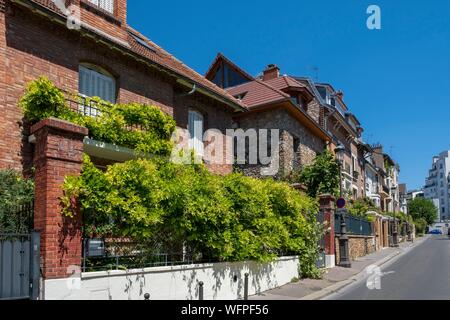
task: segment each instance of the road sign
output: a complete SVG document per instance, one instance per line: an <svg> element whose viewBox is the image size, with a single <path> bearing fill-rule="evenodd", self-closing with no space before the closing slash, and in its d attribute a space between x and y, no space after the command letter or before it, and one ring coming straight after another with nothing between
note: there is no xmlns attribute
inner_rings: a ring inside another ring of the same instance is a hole
<svg viewBox="0 0 450 320"><path fill-rule="evenodd" d="M346 204L346 200L343 198L339 198L336 202L337 207L340 209L345 208Z"/></svg>

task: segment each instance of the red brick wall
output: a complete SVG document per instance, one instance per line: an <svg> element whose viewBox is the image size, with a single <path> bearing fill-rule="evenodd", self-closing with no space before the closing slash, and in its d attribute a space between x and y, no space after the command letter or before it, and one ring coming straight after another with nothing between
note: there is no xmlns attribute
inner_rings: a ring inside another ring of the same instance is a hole
<svg viewBox="0 0 450 320"><path fill-rule="evenodd" d="M66 176L76 176L80 174L82 164L83 148L83 139L88 133L87 129L58 120L48 119L37 124L30 130L36 137L36 152L34 157L35 171L35 192L36 196L35 207L35 229L41 233L41 254L43 266L43 278L48 279L66 277L71 274L67 274L69 266L80 266L82 254L81 237L81 226L82 220L80 215L73 218L64 217L61 213L61 201L59 197L63 196L62 186Z"/></svg>
<svg viewBox="0 0 450 320"><path fill-rule="evenodd" d="M5 44L1 46L0 53L3 57L0 68L0 89L5 91L0 97L2 99L6 98L6 102L1 103L0 115L4 120L0 125L0 168L11 167L29 173L32 165L32 148L27 142L28 128L23 122L23 114L18 106L18 102L23 93L26 84L41 75L46 75L59 87L67 91L78 91L78 68L80 63L89 62L104 68L116 77L118 102L138 102L157 105L165 112L173 116L182 128L187 124L187 107L201 108L207 115L207 127L230 128L231 118L231 111L210 99L202 99L197 96L185 96L190 88L177 89L172 78L131 59L101 44L80 36L76 33L29 12L8 2L8 13L5 19L1 13L0 29L0 43ZM219 173L224 172L221 167ZM230 165L225 171L230 170ZM8 72L4 73L5 67Z"/></svg>

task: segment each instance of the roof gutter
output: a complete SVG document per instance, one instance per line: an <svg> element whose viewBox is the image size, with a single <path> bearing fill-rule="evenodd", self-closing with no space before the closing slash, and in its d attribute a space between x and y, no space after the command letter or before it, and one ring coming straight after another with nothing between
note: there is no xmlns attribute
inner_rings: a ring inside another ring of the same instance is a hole
<svg viewBox="0 0 450 320"><path fill-rule="evenodd" d="M128 44L121 40L110 36L85 23L82 23L82 29L78 31L84 36L90 37L99 42L101 42L120 51L124 54L146 64L151 67L155 67L161 71L165 72L177 79L177 83L185 85L191 89L195 84L197 91L211 98L227 105L239 112L246 111L246 109L233 101L220 96L220 95L189 78L172 69L133 52ZM52 21L64 25L66 17L50 10L37 3L27 0L9 0L12 2L48 18Z"/></svg>

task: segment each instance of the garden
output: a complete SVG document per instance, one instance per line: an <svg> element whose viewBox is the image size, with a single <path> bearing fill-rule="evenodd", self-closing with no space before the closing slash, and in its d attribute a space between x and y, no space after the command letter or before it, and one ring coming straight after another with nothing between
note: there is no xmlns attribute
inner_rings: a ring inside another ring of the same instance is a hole
<svg viewBox="0 0 450 320"><path fill-rule="evenodd" d="M82 215L84 223L84 235L88 238L114 239L134 244L132 250L141 267L153 262L154 257L163 254L178 254L190 257L189 261L230 262L244 261L271 262L281 256L292 255L300 256L299 274L303 277L315 277L319 274L316 265L319 250L318 243L323 231L323 226L317 222L318 204L315 198L304 195L295 190L286 182L277 182L272 179L259 180L236 173L224 177L212 174L202 164L181 165L170 162L169 157L172 150L171 136L175 129L175 121L156 107L142 104L110 104L95 98L89 100L89 106L94 105L96 110L94 117L90 108L86 115L85 103L81 104L74 93L71 100L76 101L75 108L69 105L67 97L47 79L43 77L30 83L20 103L26 118L32 123L51 117L63 119L88 128L92 139L130 148L136 151L136 159L122 163L114 163L101 171L89 156L85 154L82 172L79 177L66 177L63 196L61 200L64 215L71 217Z"/></svg>

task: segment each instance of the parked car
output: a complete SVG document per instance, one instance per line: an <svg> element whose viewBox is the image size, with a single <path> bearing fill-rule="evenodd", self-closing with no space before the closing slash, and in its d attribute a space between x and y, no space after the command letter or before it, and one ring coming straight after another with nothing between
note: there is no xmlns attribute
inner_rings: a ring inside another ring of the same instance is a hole
<svg viewBox="0 0 450 320"><path fill-rule="evenodd" d="M429 234L436 235L442 235L442 231L437 229L433 230L432 229L429 233Z"/></svg>

